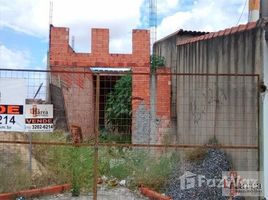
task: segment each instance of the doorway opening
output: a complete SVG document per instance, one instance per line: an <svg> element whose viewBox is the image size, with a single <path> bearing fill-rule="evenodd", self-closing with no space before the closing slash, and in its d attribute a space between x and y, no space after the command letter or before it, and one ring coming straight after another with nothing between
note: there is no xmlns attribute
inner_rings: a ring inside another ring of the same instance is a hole
<svg viewBox="0 0 268 200"><path fill-rule="evenodd" d="M132 80L130 75L126 74L112 74L107 73L103 74L94 74L94 87L97 92L97 76L99 76L99 122L98 126L99 130L99 138L101 142L120 142L129 143L131 142L132 112L131 95L132 97Z"/></svg>

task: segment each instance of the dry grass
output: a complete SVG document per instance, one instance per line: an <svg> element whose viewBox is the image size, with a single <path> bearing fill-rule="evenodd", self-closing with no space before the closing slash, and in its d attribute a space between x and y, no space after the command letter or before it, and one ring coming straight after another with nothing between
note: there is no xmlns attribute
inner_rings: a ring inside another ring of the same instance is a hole
<svg viewBox="0 0 268 200"><path fill-rule="evenodd" d="M23 189L31 187L31 175L27 167L27 163L25 163L19 158L17 154L11 153L6 153L5 155L1 154L0 157L0 164L1 162L0 169L0 193L9 192L14 192Z"/></svg>
<svg viewBox="0 0 268 200"><path fill-rule="evenodd" d="M185 152L185 160L191 162L199 161L204 159L207 153L207 149L205 148L203 148L199 147L201 148L196 148Z"/></svg>
<svg viewBox="0 0 268 200"><path fill-rule="evenodd" d="M32 172L29 171L29 156L28 145L15 145L5 144L1 150L0 148L0 193L7 192L13 192L26 189L33 188L43 187L51 185L69 183L73 183L82 190L90 191L92 187L92 149L85 147L78 148L70 146L37 145L33 145L32 152L33 153L32 160ZM60 132L53 134L33 134L33 141L57 141L62 142L66 141L66 137ZM5 135L10 139L27 141L27 138L16 138L7 134Z"/></svg>

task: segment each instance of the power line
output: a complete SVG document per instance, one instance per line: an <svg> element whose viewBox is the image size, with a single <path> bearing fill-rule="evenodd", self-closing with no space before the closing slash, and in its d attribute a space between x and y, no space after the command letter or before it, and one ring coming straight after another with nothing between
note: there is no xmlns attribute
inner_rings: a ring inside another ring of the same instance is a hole
<svg viewBox="0 0 268 200"><path fill-rule="evenodd" d="M244 13L248 0L245 0L244 6L241 14L238 20L236 25L238 25L239 24L242 17Z"/></svg>

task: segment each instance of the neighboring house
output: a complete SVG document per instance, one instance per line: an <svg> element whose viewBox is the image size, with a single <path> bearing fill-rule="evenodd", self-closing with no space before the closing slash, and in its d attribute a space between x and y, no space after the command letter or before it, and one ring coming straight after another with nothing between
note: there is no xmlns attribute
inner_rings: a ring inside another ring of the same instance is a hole
<svg viewBox="0 0 268 200"><path fill-rule="evenodd" d="M259 109L262 114L262 101L259 101L260 91L259 89L267 79L267 69L268 59L267 53L268 25L266 20L264 19L258 21L195 37L187 39L174 34L158 41L154 45L153 49L155 54L164 57L167 62L166 66L171 68L171 71L178 74L172 76L172 115L174 122L176 142L180 144L206 144L216 139L219 144L229 146L236 145L242 147L235 150L231 148L225 150L230 154L234 166L236 170L259 170L263 169L263 159L258 159L263 156L263 116L259 114Z"/></svg>

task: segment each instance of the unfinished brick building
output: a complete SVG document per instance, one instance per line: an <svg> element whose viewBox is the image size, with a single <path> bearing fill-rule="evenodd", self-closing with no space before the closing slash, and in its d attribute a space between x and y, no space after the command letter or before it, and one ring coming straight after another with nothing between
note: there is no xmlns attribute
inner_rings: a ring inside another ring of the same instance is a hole
<svg viewBox="0 0 268 200"><path fill-rule="evenodd" d="M150 61L150 34L148 30L133 30L132 35L132 54L109 54L109 29L92 29L92 53L77 53L69 46L69 28L61 27L55 27L51 25L50 30L49 53L49 64L50 70L54 71L51 76L51 85L59 87L62 94L64 103L67 126L74 124L81 127L83 135L86 139L92 137L95 129L94 124L95 103L94 73L91 68L99 68L103 67L108 68L129 68L132 74L132 143L156 143L161 142L162 135L170 127L170 75L156 77L155 87L151 88ZM163 68L157 71L156 76L159 72L164 73L169 72L168 68ZM62 71L68 71L68 73L62 73ZM55 106L56 102L52 102ZM69 73L70 71L76 73Z"/></svg>

